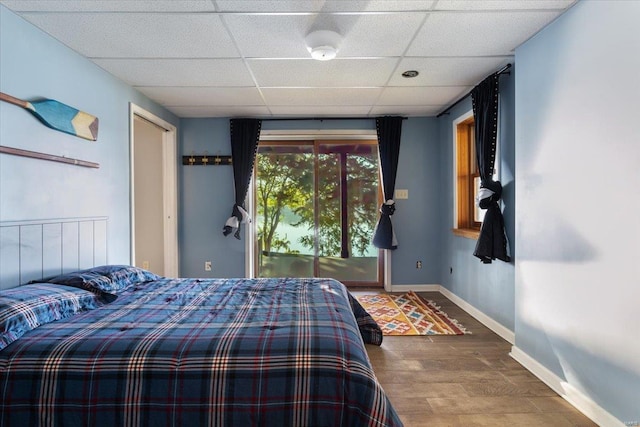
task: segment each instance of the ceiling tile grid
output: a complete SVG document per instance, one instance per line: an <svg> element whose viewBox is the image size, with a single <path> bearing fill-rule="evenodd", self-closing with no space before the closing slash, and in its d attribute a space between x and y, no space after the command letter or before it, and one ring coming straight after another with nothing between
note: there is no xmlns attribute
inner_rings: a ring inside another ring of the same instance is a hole
<svg viewBox="0 0 640 427"><path fill-rule="evenodd" d="M383 115L428 116L437 115L471 90L482 79L513 61L514 50L573 5L574 0L1 0L2 4L99 66L181 117L370 117ZM331 30L340 34L336 60L315 62L310 56L305 37L314 30ZM407 69L419 72L415 78L401 77Z"/></svg>

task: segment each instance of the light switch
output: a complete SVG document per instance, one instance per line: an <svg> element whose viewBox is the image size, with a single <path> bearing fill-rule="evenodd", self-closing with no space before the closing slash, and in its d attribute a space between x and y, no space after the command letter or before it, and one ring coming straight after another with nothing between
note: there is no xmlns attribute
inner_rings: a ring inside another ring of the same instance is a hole
<svg viewBox="0 0 640 427"><path fill-rule="evenodd" d="M399 200L400 199L408 199L408 189L396 189L395 192L395 199Z"/></svg>

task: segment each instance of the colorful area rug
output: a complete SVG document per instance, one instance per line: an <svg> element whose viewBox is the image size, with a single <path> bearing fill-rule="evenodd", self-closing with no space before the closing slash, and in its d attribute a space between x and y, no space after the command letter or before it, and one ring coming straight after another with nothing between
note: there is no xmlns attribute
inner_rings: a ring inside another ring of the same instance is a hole
<svg viewBox="0 0 640 427"><path fill-rule="evenodd" d="M357 300L374 319L382 329L383 335L398 335L402 336L421 335L456 335L471 334L456 320L451 318L438 307L434 302L426 300L413 292L409 292L403 295L377 294L356 296Z"/></svg>

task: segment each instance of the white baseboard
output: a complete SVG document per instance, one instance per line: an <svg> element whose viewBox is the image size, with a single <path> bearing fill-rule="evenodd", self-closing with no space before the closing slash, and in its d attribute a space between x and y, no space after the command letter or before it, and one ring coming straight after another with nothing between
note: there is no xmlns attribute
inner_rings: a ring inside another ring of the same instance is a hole
<svg viewBox="0 0 640 427"><path fill-rule="evenodd" d="M441 285L437 284L423 284L419 285L415 284L413 285L391 285L391 292L406 292L410 291L419 292L440 292Z"/></svg>
<svg viewBox="0 0 640 427"><path fill-rule="evenodd" d="M562 379L520 349L515 346L515 333L493 319L469 303L441 285L394 285L391 289L395 292L405 292L411 290L418 292L439 292L485 326L500 336L512 345L510 356L537 377L578 410L601 427L625 427L625 424L596 403L575 387Z"/></svg>
<svg viewBox="0 0 640 427"><path fill-rule="evenodd" d="M485 326L491 330L511 344L515 344L515 333L478 309L443 286L440 286L440 293L442 294L469 314Z"/></svg>
<svg viewBox="0 0 640 427"><path fill-rule="evenodd" d="M583 393L548 369L531 357L526 353L514 345L509 355L542 381L573 406L601 427L625 427L625 424L596 403Z"/></svg>

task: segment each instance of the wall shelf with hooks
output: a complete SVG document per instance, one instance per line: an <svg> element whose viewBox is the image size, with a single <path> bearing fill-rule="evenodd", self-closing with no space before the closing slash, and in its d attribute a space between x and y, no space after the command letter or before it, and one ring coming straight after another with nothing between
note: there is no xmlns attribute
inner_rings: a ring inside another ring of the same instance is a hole
<svg viewBox="0 0 640 427"><path fill-rule="evenodd" d="M182 164L190 166L196 166L203 165L201 166L214 165L232 165L232 156L208 155L190 155L188 156L182 156Z"/></svg>

